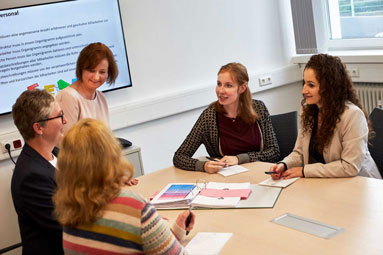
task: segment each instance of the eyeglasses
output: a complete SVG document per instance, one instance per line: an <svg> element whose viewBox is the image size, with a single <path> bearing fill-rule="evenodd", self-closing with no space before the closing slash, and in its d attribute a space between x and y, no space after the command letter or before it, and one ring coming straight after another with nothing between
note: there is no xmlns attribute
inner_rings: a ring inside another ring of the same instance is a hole
<svg viewBox="0 0 383 255"><path fill-rule="evenodd" d="M64 123L64 113L62 110L58 116L57 116L45 119L36 121L36 122L40 122L52 120L57 118L61 118L61 122Z"/></svg>

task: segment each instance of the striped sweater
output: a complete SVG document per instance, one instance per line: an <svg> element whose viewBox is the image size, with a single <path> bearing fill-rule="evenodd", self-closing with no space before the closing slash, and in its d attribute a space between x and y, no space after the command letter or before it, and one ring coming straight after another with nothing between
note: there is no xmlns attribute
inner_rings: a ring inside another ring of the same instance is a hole
<svg viewBox="0 0 383 255"><path fill-rule="evenodd" d="M151 204L146 202L144 198L137 194L123 188L118 197L110 201L105 210L102 217L96 220L93 224L78 226L74 228L63 227L63 245L65 254L74 254L78 255L83 254L186 254L185 250L170 230L166 223ZM182 231L178 234L179 231L174 231L178 238L182 238Z"/></svg>

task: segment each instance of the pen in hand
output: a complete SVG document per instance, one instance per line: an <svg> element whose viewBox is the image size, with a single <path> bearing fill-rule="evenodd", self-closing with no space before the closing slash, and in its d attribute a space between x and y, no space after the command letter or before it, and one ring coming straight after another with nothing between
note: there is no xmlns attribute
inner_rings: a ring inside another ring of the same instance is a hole
<svg viewBox="0 0 383 255"><path fill-rule="evenodd" d="M185 222L186 228L188 227L191 222L192 218L192 213L190 208L189 210L189 214ZM187 230L186 233L186 235L188 235L190 231Z"/></svg>
<svg viewBox="0 0 383 255"><path fill-rule="evenodd" d="M265 174L270 174L268 175L275 174L277 173L274 171L265 171Z"/></svg>
<svg viewBox="0 0 383 255"><path fill-rule="evenodd" d="M220 160L212 157L206 156L206 158L212 161L214 161L219 162Z"/></svg>

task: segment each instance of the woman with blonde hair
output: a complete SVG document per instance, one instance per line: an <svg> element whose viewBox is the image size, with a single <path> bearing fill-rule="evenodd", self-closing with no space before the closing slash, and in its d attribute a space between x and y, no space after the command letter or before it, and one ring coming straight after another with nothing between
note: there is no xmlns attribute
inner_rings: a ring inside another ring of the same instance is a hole
<svg viewBox="0 0 383 255"><path fill-rule="evenodd" d="M204 171L210 173L215 173L227 165L234 165L256 161L276 162L279 157L279 149L274 131L273 130L268 110L262 101L258 100L253 100L251 94L248 84L249 79L246 67L239 63L230 63L221 67L218 73L216 92L218 100L212 103L208 108L203 111L190 133L176 152L173 158L173 162L176 167L187 170ZM201 144L204 144L209 155L217 159L208 161L202 161L192 158L192 157Z"/></svg>
<svg viewBox="0 0 383 255"><path fill-rule="evenodd" d="M194 213L190 224L187 228L184 223L190 212L186 211L179 215L171 232L165 222L157 213L154 207L141 196L125 188L122 179L128 170L133 176L133 169L130 163L123 158L120 147L111 130L98 120L90 119L83 119L73 126L67 133L62 142L57 166L58 170L57 177L57 191L54 196L55 212L59 221L63 226L63 245L65 253L98 254L114 253L123 254L184 254L184 249L179 241L185 234L187 230L192 230L194 223Z"/></svg>
<svg viewBox="0 0 383 255"><path fill-rule="evenodd" d="M350 177L358 175L377 178L381 178L379 171L368 150L368 140L369 134L368 117L358 99L345 66L338 57L325 54L312 55L304 70L302 94L303 96L300 120L300 129L293 152L282 160L279 164L272 166L271 171L277 172L271 176L275 179L299 177Z"/></svg>

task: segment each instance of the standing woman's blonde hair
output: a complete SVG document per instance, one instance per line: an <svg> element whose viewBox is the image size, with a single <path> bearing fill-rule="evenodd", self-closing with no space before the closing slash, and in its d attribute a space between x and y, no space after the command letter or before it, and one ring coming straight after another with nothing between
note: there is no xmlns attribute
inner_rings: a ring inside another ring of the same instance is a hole
<svg viewBox="0 0 383 255"><path fill-rule="evenodd" d="M88 118L81 120L70 129L64 137L61 145L57 165L56 179L57 183L57 191L53 198L55 206L55 213L59 221L63 226L72 227L93 222L102 215L103 210L109 201L116 197L119 193L121 188L122 178L126 173L126 171L130 171L130 177L133 176L133 168L131 164L123 158L120 145L114 136L111 130L100 121Z"/></svg>
<svg viewBox="0 0 383 255"><path fill-rule="evenodd" d="M249 77L245 66L239 63L232 62L225 65L220 68L218 75L226 72L230 73L233 79L237 82L239 86L246 85L246 90L240 95L239 100L239 112L238 116L239 116L246 122L250 124L254 123L258 118L257 114L256 114L252 105L252 96L250 90L248 86ZM222 112L226 113L223 106L217 101L213 103L213 104L218 112Z"/></svg>

